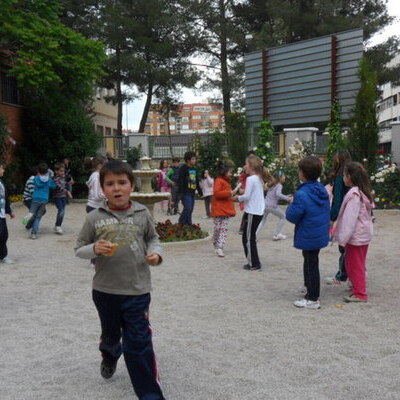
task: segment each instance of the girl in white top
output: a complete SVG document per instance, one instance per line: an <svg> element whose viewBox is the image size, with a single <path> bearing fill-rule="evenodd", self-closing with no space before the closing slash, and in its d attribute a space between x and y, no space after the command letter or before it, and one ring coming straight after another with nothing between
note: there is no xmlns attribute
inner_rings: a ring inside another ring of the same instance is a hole
<svg viewBox="0 0 400 400"><path fill-rule="evenodd" d="M102 190L100 183L99 172L105 163L104 159L99 157L95 157L92 161L92 166L95 170L91 175L86 183L89 189L87 206L86 207L86 212L88 213L91 211L100 207L106 198Z"/></svg>
<svg viewBox="0 0 400 400"><path fill-rule="evenodd" d="M238 201L244 203L244 228L242 238L243 246L247 261L247 265L243 265L245 270L261 270L261 265L258 254L256 236L257 229L263 217L265 207L263 187L265 181L270 180L271 176L263 166L262 160L258 157L254 155L247 156L245 168L247 174L249 175L246 180L246 187L244 191L240 190L241 195L238 196Z"/></svg>
<svg viewBox="0 0 400 400"><path fill-rule="evenodd" d="M286 195L282 194L282 186L286 179L285 173L281 170L277 170L273 175L273 180L269 186L267 194L265 198L265 209L263 218L261 222L257 231L257 235L261 232L266 222L267 217L269 213L275 215L280 219L274 232L273 240L283 240L288 237L282 233L282 229L286 220L284 212L278 207L278 201L283 200L288 202L292 202L294 196L290 195Z"/></svg>
<svg viewBox="0 0 400 400"><path fill-rule="evenodd" d="M210 208L212 200L213 192L214 179L211 177L208 170L205 170L199 182L199 186L200 186L203 192L203 196L205 204L206 215L207 216L203 218L210 218L211 216L211 212Z"/></svg>

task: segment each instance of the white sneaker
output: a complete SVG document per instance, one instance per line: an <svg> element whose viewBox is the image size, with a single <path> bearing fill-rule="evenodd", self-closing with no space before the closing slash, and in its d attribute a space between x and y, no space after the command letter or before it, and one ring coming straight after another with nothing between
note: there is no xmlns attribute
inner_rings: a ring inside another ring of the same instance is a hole
<svg viewBox="0 0 400 400"><path fill-rule="evenodd" d="M287 238L287 236L283 234L279 233L279 234L273 236L273 240L275 241L288 239Z"/></svg>
<svg viewBox="0 0 400 400"><path fill-rule="evenodd" d="M293 302L294 306L301 308L314 309L319 309L320 307L320 300L314 301L303 299L300 300L297 300Z"/></svg>
<svg viewBox="0 0 400 400"><path fill-rule="evenodd" d="M221 248L217 248L219 249L216 249L216 253L218 257L223 257L225 256L222 249Z"/></svg>
<svg viewBox="0 0 400 400"><path fill-rule="evenodd" d="M55 226L54 231L56 234L60 234L61 235L63 234L63 230L62 230L61 226Z"/></svg>
<svg viewBox="0 0 400 400"><path fill-rule="evenodd" d="M22 221L23 225L27 225L28 221L29 222L33 215L32 213L28 213L25 217L23 217Z"/></svg>
<svg viewBox="0 0 400 400"><path fill-rule="evenodd" d="M14 260L11 259L7 257L6 257L2 259L1 258L0 263L9 264L13 264L15 263Z"/></svg>

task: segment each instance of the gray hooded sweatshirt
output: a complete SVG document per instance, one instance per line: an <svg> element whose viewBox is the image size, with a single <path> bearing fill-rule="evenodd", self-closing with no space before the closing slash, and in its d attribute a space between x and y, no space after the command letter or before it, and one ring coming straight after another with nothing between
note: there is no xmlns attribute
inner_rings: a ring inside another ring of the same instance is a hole
<svg viewBox="0 0 400 400"><path fill-rule="evenodd" d="M150 268L145 258L146 254L155 253L161 256L162 252L152 218L146 207L136 202L131 202L131 209L119 211L110 210L106 202L102 206L86 215L86 219L78 237L75 249L75 255L80 258L89 259L95 258L95 274L93 280L93 289L106 293L124 295L141 295L151 292L151 283ZM120 244L113 256L95 255L94 250L94 243L101 239Z"/></svg>

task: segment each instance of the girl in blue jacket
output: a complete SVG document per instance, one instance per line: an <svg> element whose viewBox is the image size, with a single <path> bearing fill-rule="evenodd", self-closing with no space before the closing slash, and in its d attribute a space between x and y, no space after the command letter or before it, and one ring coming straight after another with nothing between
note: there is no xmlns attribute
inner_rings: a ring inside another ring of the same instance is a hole
<svg viewBox="0 0 400 400"><path fill-rule="evenodd" d="M322 163L316 156L308 156L299 161L298 165L301 184L295 193L293 203L289 205L286 211L286 219L295 224L294 243L294 247L302 250L303 260L304 284L307 290L305 298L294 302L294 306L302 308L319 309L320 305L319 297L320 293L319 254L320 249L327 246L329 239L330 205L328 193L323 185L317 181L322 171Z"/></svg>

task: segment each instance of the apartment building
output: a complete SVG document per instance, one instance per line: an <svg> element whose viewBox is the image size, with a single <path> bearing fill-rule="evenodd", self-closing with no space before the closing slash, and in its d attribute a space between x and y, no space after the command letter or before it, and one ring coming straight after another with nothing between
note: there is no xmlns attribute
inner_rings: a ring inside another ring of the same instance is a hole
<svg viewBox="0 0 400 400"><path fill-rule="evenodd" d="M390 152L392 139L392 122L400 121L400 86L394 86L390 83L386 83L380 87L381 92L381 100L377 103L378 115L378 121L380 129L380 141L381 147L384 152ZM389 65L395 65L400 64L400 55L397 55Z"/></svg>
<svg viewBox="0 0 400 400"><path fill-rule="evenodd" d="M159 135L168 134L168 123L171 134L183 134L206 133L212 130L218 130L223 131L224 127L223 108L221 103L195 103L193 104L183 104L175 111L170 113L169 120L167 120L166 116L162 113L159 105L152 105L150 109L145 128L145 133L153 135Z"/></svg>
<svg viewBox="0 0 400 400"><path fill-rule="evenodd" d="M115 94L114 89L99 88L99 86L96 90L95 96L93 102L93 122L95 126L96 132L101 136L117 136L117 105L114 105L105 101L108 96L114 96Z"/></svg>

